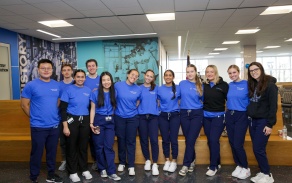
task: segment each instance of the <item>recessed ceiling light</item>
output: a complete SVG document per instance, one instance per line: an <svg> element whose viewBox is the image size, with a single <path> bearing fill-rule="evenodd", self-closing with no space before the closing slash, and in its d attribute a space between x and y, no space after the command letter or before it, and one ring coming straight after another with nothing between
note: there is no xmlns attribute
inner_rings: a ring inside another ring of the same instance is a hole
<svg viewBox="0 0 292 183"><path fill-rule="evenodd" d="M120 37L124 37L139 36L151 35L155 35L158 33L143 33L141 34L132 34L118 35L114 35L102 36L98 36L82 37L76 37L60 38L54 38L51 40L70 40L85 39L100 38L105 38Z"/></svg>
<svg viewBox="0 0 292 183"><path fill-rule="evenodd" d="M264 51L256 51L256 53L262 53Z"/></svg>
<svg viewBox="0 0 292 183"><path fill-rule="evenodd" d="M63 20L54 20L50 21L39 21L38 23L45 25L52 28L57 27L64 27L73 26L73 25Z"/></svg>
<svg viewBox="0 0 292 183"><path fill-rule="evenodd" d="M279 53L281 54L276 54L280 56L281 55L290 55L290 53Z"/></svg>
<svg viewBox="0 0 292 183"><path fill-rule="evenodd" d="M290 13L292 10L292 5L289 5L285 6L276 6L268 7L265 11L260 14L261 15L266 15L277 14L281 14Z"/></svg>
<svg viewBox="0 0 292 183"><path fill-rule="evenodd" d="M49 35L60 38L61 36L56 35L42 30L39 29L36 31L41 32Z"/></svg>
<svg viewBox="0 0 292 183"><path fill-rule="evenodd" d="M159 13L157 14L146 14L146 18L147 17L149 21L164 21L171 20L175 20L175 13Z"/></svg>
<svg viewBox="0 0 292 183"><path fill-rule="evenodd" d="M214 51L223 51L229 49L227 48L215 48Z"/></svg>
<svg viewBox="0 0 292 183"><path fill-rule="evenodd" d="M209 53L209 55L219 55L221 53Z"/></svg>
<svg viewBox="0 0 292 183"><path fill-rule="evenodd" d="M234 34L253 34L259 31L261 29L245 29L241 30L239 30Z"/></svg>
<svg viewBox="0 0 292 183"><path fill-rule="evenodd" d="M268 47L264 47L264 49L279 48L281 46L266 46Z"/></svg>
<svg viewBox="0 0 292 183"><path fill-rule="evenodd" d="M221 44L236 44L240 42L241 41L225 41Z"/></svg>
<svg viewBox="0 0 292 183"><path fill-rule="evenodd" d="M242 51L239 53L243 54L243 51Z"/></svg>
<svg viewBox="0 0 292 183"><path fill-rule="evenodd" d="M289 39L285 41L292 41L292 38Z"/></svg>

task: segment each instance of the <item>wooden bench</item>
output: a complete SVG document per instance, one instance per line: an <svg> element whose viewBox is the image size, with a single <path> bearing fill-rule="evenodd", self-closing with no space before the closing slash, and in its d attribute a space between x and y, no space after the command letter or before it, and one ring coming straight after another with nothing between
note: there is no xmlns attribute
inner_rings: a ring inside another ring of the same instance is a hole
<svg viewBox="0 0 292 183"><path fill-rule="evenodd" d="M20 100L2 100L0 103L0 120L1 118L0 127L0 161L29 161L30 156L31 142L30 135L29 118L25 115L20 106ZM269 163L272 165L292 165L292 141L286 141L278 136L278 130L283 128L281 103L278 102L279 106L277 115L278 119L277 124L273 127L273 132L269 140L267 147L267 152L269 159ZM206 136L202 135L199 137L195 146L197 156L196 161L197 164L209 164L209 149L208 149ZM234 164L230 147L227 137L221 137L220 141L221 145L221 160L222 164ZM256 165L257 163L253 154L251 140L247 132L245 146L247 154L249 165ZM185 140L183 136L179 136L178 140L179 144L178 164L182 164L185 146ZM145 161L141 151L139 137L137 137L136 152L136 164L144 164ZM158 164L164 164L164 158L162 150L162 141L160 136L159 139L159 155ZM115 143L114 147L116 154L115 162L118 163L117 148L117 143ZM61 161L61 157L60 148L58 148L57 161ZM89 154L89 156L89 162L93 162ZM45 161L45 156L43 156L43 161Z"/></svg>

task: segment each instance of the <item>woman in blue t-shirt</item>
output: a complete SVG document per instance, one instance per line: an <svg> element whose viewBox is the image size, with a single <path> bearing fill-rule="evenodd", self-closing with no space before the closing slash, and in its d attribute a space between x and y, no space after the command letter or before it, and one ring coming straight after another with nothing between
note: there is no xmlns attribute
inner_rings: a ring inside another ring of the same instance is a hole
<svg viewBox="0 0 292 183"><path fill-rule="evenodd" d="M226 123L226 128L233 156L234 161L237 166L235 170L232 172L232 176L241 179L245 179L251 175L250 170L248 167L248 163L246 153L244 149L244 145L245 137L248 126L248 117L246 111L247 111L247 107L249 103L248 90L248 85L246 80L241 80L239 76L240 76L240 71L238 65L230 65L227 71L229 76L232 81L229 84L229 88L227 96L227 100Z"/></svg>
<svg viewBox="0 0 292 183"><path fill-rule="evenodd" d="M88 140L90 134L89 117L89 99L91 91L88 87L84 86L85 77L86 77L85 71L79 69L74 72L74 81L73 85L68 86L62 94L61 99L61 115L64 127L63 132L66 137L66 167L69 173L69 178L74 182L81 181L77 173L79 167L85 179L91 179L92 177L91 173L88 171L87 150Z"/></svg>
<svg viewBox="0 0 292 183"><path fill-rule="evenodd" d="M131 176L135 175L135 168L134 170L135 159L136 141L137 129L139 125L139 119L137 107L138 105L138 101L141 95L141 88L135 84L139 76L139 72L135 69L132 69L127 72L127 77L126 81L117 82L115 85L116 94L117 106L114 117L115 123L115 130L118 141L118 150L119 162L118 171L120 172L124 171L125 166L128 159L128 169Z"/></svg>
<svg viewBox="0 0 292 183"><path fill-rule="evenodd" d="M176 170L177 166L177 162L176 162L178 154L178 134L180 125L179 106L178 101L180 97L180 89L178 85L175 85L174 80L173 82L175 76L173 70L166 70L164 73L165 84L158 88L158 98L160 110L161 112L159 116L159 127L162 138L163 153L165 157L165 163L163 169L164 171L173 172ZM170 144L172 151L172 161L170 161Z"/></svg>
<svg viewBox="0 0 292 183"><path fill-rule="evenodd" d="M203 119L203 87L200 79L197 74L197 69L195 65L191 64L187 66L186 71L187 80L181 81L179 85L181 90L180 111L180 117L182 130L185 137L186 145L184 156L183 165L182 169L179 172L180 175L185 176L189 172L193 172L195 164L196 154L194 149L196 141L199 135L200 131L202 127Z"/></svg>
<svg viewBox="0 0 292 183"><path fill-rule="evenodd" d="M115 90L114 88L112 75L108 71L101 73L100 78L98 90L94 90L91 94L90 98L91 102L90 117L90 126L92 130L93 134L92 136L94 145L97 163L98 167L101 177L108 177L114 180L120 180L121 178L116 175L116 168L114 162L115 157L115 153L113 149L115 132L114 129L115 126L113 116L114 110L116 106Z"/></svg>
<svg viewBox="0 0 292 183"><path fill-rule="evenodd" d="M151 165L149 149L149 142L148 138L150 139L153 164L152 169L152 175L159 175L158 165L157 164L159 151L158 140L158 116L159 112L157 102L157 90L158 88L155 83L155 73L149 68L144 75L144 84L140 85L142 92L140 99L140 103L138 107L138 111L140 119L139 126L139 130L140 142L143 155L146 160L144 170L151 170Z"/></svg>

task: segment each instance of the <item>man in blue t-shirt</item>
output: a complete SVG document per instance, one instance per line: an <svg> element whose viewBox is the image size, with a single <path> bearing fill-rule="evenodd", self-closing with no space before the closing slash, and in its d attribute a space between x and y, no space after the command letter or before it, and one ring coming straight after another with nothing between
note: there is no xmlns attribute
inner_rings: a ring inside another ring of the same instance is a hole
<svg viewBox="0 0 292 183"><path fill-rule="evenodd" d="M53 69L53 63L47 59L43 59L38 62L38 68L39 78L27 83L22 92L21 99L21 106L26 115L30 117L31 137L30 169L30 178L32 182L37 182L37 178L40 172L42 158L44 147L46 148L46 160L48 172L47 179L46 181L49 182L62 183L63 179L58 176L55 172L56 157L57 147L58 143L59 131L58 127L60 120L58 112L58 106L60 94L60 88L58 82L50 79L52 75Z"/></svg>

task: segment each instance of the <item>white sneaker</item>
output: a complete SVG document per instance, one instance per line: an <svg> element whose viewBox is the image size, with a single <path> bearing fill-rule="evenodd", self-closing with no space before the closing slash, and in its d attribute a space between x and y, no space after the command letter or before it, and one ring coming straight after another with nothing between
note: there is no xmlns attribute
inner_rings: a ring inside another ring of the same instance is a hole
<svg viewBox="0 0 292 183"><path fill-rule="evenodd" d="M255 183L261 179L265 174L264 175L261 171L260 173L257 173L256 176L251 178L250 180Z"/></svg>
<svg viewBox="0 0 292 183"><path fill-rule="evenodd" d="M149 171L151 170L151 162L152 161L148 160L146 162L145 161L144 170Z"/></svg>
<svg viewBox="0 0 292 183"><path fill-rule="evenodd" d="M221 167L221 166L219 163L218 167L218 171ZM208 170L211 168L207 167L207 171Z"/></svg>
<svg viewBox="0 0 292 183"><path fill-rule="evenodd" d="M135 172L134 167L130 167L132 168L128 168L129 174L130 176L134 176L135 174Z"/></svg>
<svg viewBox="0 0 292 183"><path fill-rule="evenodd" d="M181 170L179 171L179 175L184 176L186 175L188 171L188 167L187 166L183 166Z"/></svg>
<svg viewBox="0 0 292 183"><path fill-rule="evenodd" d="M103 179L104 178L108 177L106 170L102 170L100 173L100 175Z"/></svg>
<svg viewBox="0 0 292 183"><path fill-rule="evenodd" d="M70 178L72 182L79 182L80 180L80 179L77 173L73 173L75 174L70 174L69 178Z"/></svg>
<svg viewBox="0 0 292 183"><path fill-rule="evenodd" d="M245 179L249 177L250 177L251 173L250 174L250 169L248 168L249 169L242 168L241 172L237 175L237 178L241 179Z"/></svg>
<svg viewBox="0 0 292 183"><path fill-rule="evenodd" d="M63 171L66 169L66 161L61 161L61 165L59 166L58 170Z"/></svg>
<svg viewBox="0 0 292 183"><path fill-rule="evenodd" d="M121 177L120 177L115 174L112 174L108 176L108 178L116 181L121 180Z"/></svg>
<svg viewBox="0 0 292 183"><path fill-rule="evenodd" d="M121 164L119 164L118 169L117 168L118 172L123 172L125 167L125 165Z"/></svg>
<svg viewBox="0 0 292 183"><path fill-rule="evenodd" d="M156 175L154 176L159 175L159 172L157 163L154 163L152 167L152 175Z"/></svg>
<svg viewBox="0 0 292 183"><path fill-rule="evenodd" d="M166 161L163 168L164 171L168 171L168 170L170 166L170 161Z"/></svg>
<svg viewBox="0 0 292 183"><path fill-rule="evenodd" d="M232 176L235 177L237 177L240 173L243 168L239 166L238 165L232 173Z"/></svg>
<svg viewBox="0 0 292 183"><path fill-rule="evenodd" d="M265 173L261 179L256 182L259 183L273 183L274 181L272 174L268 175L266 174Z"/></svg>
<svg viewBox="0 0 292 183"><path fill-rule="evenodd" d="M87 179L92 179L92 176L90 172L89 171L85 171L81 174L85 177L85 179L89 180Z"/></svg>
<svg viewBox="0 0 292 183"><path fill-rule="evenodd" d="M188 167L188 172L193 172L194 171L195 163L195 159L191 164L189 168Z"/></svg>
<svg viewBox="0 0 292 183"><path fill-rule="evenodd" d="M175 171L177 167L177 163L175 162L171 162L169 167L168 172L172 172L171 173L175 172Z"/></svg>
<svg viewBox="0 0 292 183"><path fill-rule="evenodd" d="M210 169L206 172L207 177L208 176L214 176L216 174L217 170L216 168L214 171Z"/></svg>

